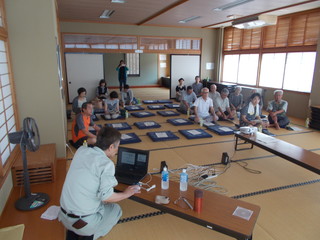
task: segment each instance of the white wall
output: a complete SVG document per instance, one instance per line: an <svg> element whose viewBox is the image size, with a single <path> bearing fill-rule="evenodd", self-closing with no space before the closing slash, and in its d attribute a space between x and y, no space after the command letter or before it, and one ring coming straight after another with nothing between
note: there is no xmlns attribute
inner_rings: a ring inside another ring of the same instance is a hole
<svg viewBox="0 0 320 240"><path fill-rule="evenodd" d="M62 97L62 93L59 83L57 54L56 49L58 41L56 13L55 6L55 0L13 0L6 0L5 4L7 16L9 41L16 96L19 118L21 123L25 117L33 117L36 121L39 129L41 144L55 143L57 147L57 157L66 157L65 138L65 101Z"/></svg>

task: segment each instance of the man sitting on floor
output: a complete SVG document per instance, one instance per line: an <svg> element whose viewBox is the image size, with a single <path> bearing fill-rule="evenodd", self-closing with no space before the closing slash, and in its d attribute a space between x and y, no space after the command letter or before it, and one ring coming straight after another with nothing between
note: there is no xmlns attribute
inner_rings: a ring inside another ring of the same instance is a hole
<svg viewBox="0 0 320 240"><path fill-rule="evenodd" d="M192 113L194 107L193 104L196 99L197 99L196 95L193 91L193 88L190 86L188 86L186 91L182 93L182 99L180 103L180 106L179 111L182 113L186 114L188 110L190 111L189 114L193 114Z"/></svg>
<svg viewBox="0 0 320 240"><path fill-rule="evenodd" d="M216 113L219 118L219 120L225 120L229 119L233 120L234 117L236 112L235 110L231 110L230 107L228 96L229 92L227 88L223 88L221 92L221 96L216 98L216 104L217 106Z"/></svg>
<svg viewBox="0 0 320 240"><path fill-rule="evenodd" d="M122 214L120 206L116 203L133 195L140 192L140 188L136 185L130 186L120 193L115 193L114 188L118 183L114 176L115 172L115 166L111 159L117 154L121 136L119 131L110 127L104 127L99 131L95 147L80 147L75 154L69 169L64 183L60 200L61 211L59 213L59 219L68 230L67 236L91 236L94 240L107 234L118 221Z"/></svg>
<svg viewBox="0 0 320 240"><path fill-rule="evenodd" d="M95 144L96 140L96 135L95 135L89 131L89 126L91 126L98 132L100 129L100 127L93 123L92 117L93 107L92 103L88 102L86 102L82 104L81 113L77 114L72 124L72 136L73 146L77 148L78 148L83 145L83 143L86 139L87 143L87 144L91 145Z"/></svg>
<svg viewBox="0 0 320 240"><path fill-rule="evenodd" d="M135 98L132 90L128 84L126 84L125 86L124 84L124 89L121 93L121 99L120 103L123 108L126 105L133 105L137 103L136 98Z"/></svg>
<svg viewBox="0 0 320 240"><path fill-rule="evenodd" d="M210 85L210 91L208 97L210 97L213 101L214 108L216 109L216 100L219 96L220 98L220 94L217 90L217 86L215 84L211 84L213 85Z"/></svg>
<svg viewBox="0 0 320 240"><path fill-rule="evenodd" d="M209 91L209 89L205 87L206 88L202 88L201 92L202 96L197 99L194 104L195 122L199 123L201 118L202 119L208 122L210 122L218 120L217 114L216 116L213 106L213 102L212 99L208 97Z"/></svg>
<svg viewBox="0 0 320 240"><path fill-rule="evenodd" d="M267 110L269 113L268 119L270 123L270 126L274 126L277 130L281 128L285 128L290 122L287 116L286 115L288 105L288 101L282 100L283 95L283 91L281 90L275 90L274 93L274 100L270 101L268 104Z"/></svg>

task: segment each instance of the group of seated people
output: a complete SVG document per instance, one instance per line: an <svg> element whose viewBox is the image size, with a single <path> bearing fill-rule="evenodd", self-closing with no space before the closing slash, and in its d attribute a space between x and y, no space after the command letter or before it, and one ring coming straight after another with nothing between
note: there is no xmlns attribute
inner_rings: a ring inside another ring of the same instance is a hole
<svg viewBox="0 0 320 240"><path fill-rule="evenodd" d="M99 85L96 89L96 97L93 101L97 103L95 107L100 108L105 108L105 117L108 119L116 119L119 115L119 105L123 106L128 105L133 105L137 103L137 101L129 85L126 84L120 94L121 99L119 99L119 94L115 91L109 92L108 88L104 79L99 81ZM78 89L78 96L73 99L72 104L72 111L76 114L80 113L82 104L87 101L86 96L87 92L85 88L82 87Z"/></svg>
<svg viewBox="0 0 320 240"><path fill-rule="evenodd" d="M191 86L185 87L183 84L184 79L180 78L179 80L179 84L176 89L177 93L177 100L180 101L180 106L179 111L183 113L194 114L196 123L202 120L206 121L229 120L234 120L235 116L238 115L240 126L254 126L258 127L261 125L263 129L265 129L270 126L276 129L285 128L290 122L286 114L288 105L287 101L283 100L283 90L278 90L274 91L274 99L268 103L266 110L269 113L268 118L262 118L262 101L260 93L253 93L248 100L244 101L240 86L235 87L235 91L229 95L229 90L225 88L221 90L221 93L217 92L217 87L214 83L210 87L210 91L200 83L200 78L196 75L195 82Z"/></svg>
<svg viewBox="0 0 320 240"><path fill-rule="evenodd" d="M185 114L194 114L194 120L198 123L202 121L210 122L214 122L218 120L233 120L238 111L240 117L239 120L240 126L254 126L258 127L261 125L264 130L271 125L277 129L284 128L289 124L289 120L286 114L288 105L287 101L282 99L283 91L279 90L274 91L274 99L268 103L266 110L269 113L268 118L262 118L261 95L254 92L246 102L243 101L243 96L241 93L241 87L237 86L234 93L232 93L228 99L229 90L225 88L219 93L215 84L211 84L210 90L206 87L201 87L198 98L193 86L189 86L182 91L180 97L180 106L179 111ZM96 140L96 136L88 131L90 125L98 132L100 128L92 121L91 115L93 114L93 104L86 99L86 90L83 88L78 88L78 96L74 99L72 104L73 110L77 115L72 125L72 139L75 147L81 146L85 139L89 145L93 145ZM97 91L96 98L104 102L105 119L118 119L120 112L119 106L131 105L136 103L132 90L126 84L121 94L121 102L116 91L108 92L105 81L101 80ZM196 77L195 85L199 88L199 79L201 78ZM180 87L183 88L183 79L179 79Z"/></svg>
<svg viewBox="0 0 320 240"><path fill-rule="evenodd" d="M96 141L96 136L89 131L89 127L93 127L97 131L101 130L98 126L94 124L92 118L94 107L100 108L104 108L105 115L104 115L106 119L118 119L120 112L120 106L125 107L125 105L133 105L137 103L137 101L133 94L133 92L130 88L130 86L126 84L121 92L121 101L119 98L119 94L115 91L111 91L110 94L106 84L106 82L103 78L99 83L99 85L96 89L96 97L93 101L97 104L94 104L88 101L86 96L87 92L85 88L82 87L78 89L78 96L73 99L72 104L72 110L76 115L72 125L72 145L77 148L83 145L85 140L89 145L94 145Z"/></svg>

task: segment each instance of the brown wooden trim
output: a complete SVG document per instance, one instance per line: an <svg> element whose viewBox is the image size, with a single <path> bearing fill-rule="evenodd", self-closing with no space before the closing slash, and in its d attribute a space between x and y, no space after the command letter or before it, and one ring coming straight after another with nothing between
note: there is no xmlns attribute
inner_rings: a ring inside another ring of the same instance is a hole
<svg viewBox="0 0 320 240"><path fill-rule="evenodd" d="M124 37L149 38L161 38L168 39L166 38L179 39L187 39L196 40L200 40L203 38L195 37L190 37L186 36L182 37L178 36L166 36L148 35L136 35L118 34L112 34L94 33L84 33L76 32L78 33L72 32L63 32L62 34L61 32L62 38L65 35L85 35L102 36L117 36Z"/></svg>
<svg viewBox="0 0 320 240"><path fill-rule="evenodd" d="M18 145L17 145L13 151L10 154L9 158L8 158L6 163L4 167L0 166L4 169L3 170L4 175L2 176L0 176L0 189L1 189L3 185L7 178L11 168L15 162L18 158L20 151L20 149Z"/></svg>
<svg viewBox="0 0 320 240"><path fill-rule="evenodd" d="M72 22L87 23L91 23L108 24L123 25L127 25L136 26L136 24L125 23L121 22L109 22L98 20L86 20L70 19L65 19L61 18L63 19L59 19L59 22Z"/></svg>
<svg viewBox="0 0 320 240"><path fill-rule="evenodd" d="M130 84L130 88L158 88L163 86L159 85L146 85L138 86L140 85L136 86L131 86ZM109 89L119 89L119 86L108 86Z"/></svg>
<svg viewBox="0 0 320 240"><path fill-rule="evenodd" d="M174 8L188 1L189 0L182 0L178 1L166 7L154 14L138 23L137 24L137 25L141 25L159 16L168 11L169 11Z"/></svg>
<svg viewBox="0 0 320 240"><path fill-rule="evenodd" d="M280 10L305 4L318 1L319 0L308 0L310 1L306 1L289 5L287 6L277 8L266 11L261 12L250 15L244 16L246 17L237 18L237 20L245 19L246 18L259 15L262 14L269 13L271 12ZM233 21L235 20L228 20L230 21L226 21L213 24L204 26L201 28L212 28L214 26L228 23ZM300 14L302 12L317 11L316 9L311 9L313 10L302 11L297 13L284 15L279 17L291 16L295 14Z"/></svg>
<svg viewBox="0 0 320 240"><path fill-rule="evenodd" d="M315 45L311 45L313 46L302 46L288 47L270 48L264 48L260 50L260 49L241 50L239 50L223 51L223 55L244 54L257 54L261 52L262 54L265 53L279 53L298 52L313 52L317 50L317 46Z"/></svg>

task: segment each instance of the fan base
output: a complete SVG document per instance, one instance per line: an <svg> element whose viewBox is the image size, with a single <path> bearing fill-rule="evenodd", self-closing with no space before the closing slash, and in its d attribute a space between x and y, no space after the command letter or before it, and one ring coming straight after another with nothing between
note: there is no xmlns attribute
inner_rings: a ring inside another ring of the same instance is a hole
<svg viewBox="0 0 320 240"><path fill-rule="evenodd" d="M15 206L18 210L24 211L28 211L37 209L45 205L49 202L50 198L46 193L31 193L31 196L27 197L22 197L16 201Z"/></svg>

